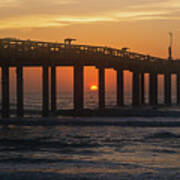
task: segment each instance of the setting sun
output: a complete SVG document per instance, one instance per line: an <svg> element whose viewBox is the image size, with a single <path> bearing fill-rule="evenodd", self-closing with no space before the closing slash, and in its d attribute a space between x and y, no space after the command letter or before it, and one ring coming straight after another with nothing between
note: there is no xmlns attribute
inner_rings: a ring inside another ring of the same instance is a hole
<svg viewBox="0 0 180 180"><path fill-rule="evenodd" d="M96 85L91 85L90 88L91 91L97 91L98 90L98 86Z"/></svg>

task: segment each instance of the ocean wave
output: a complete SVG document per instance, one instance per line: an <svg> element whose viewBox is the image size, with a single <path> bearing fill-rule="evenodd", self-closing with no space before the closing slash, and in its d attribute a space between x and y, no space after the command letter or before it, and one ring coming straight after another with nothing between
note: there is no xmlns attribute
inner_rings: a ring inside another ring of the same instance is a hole
<svg viewBox="0 0 180 180"><path fill-rule="evenodd" d="M165 139L176 138L180 138L180 135L178 135L174 133L166 131L162 132L157 132L148 136L145 137L145 139Z"/></svg>
<svg viewBox="0 0 180 180"><path fill-rule="evenodd" d="M21 151L25 151L40 150L45 148L52 149L59 149L61 150L63 148L85 148L100 147L100 144L99 144L95 142L91 142L90 140L84 141L72 142L68 142L60 140L56 141L43 141L36 139L9 139L3 138L5 139L0 139L0 145L5 147L4 151L11 150ZM0 150L3 151L3 149Z"/></svg>

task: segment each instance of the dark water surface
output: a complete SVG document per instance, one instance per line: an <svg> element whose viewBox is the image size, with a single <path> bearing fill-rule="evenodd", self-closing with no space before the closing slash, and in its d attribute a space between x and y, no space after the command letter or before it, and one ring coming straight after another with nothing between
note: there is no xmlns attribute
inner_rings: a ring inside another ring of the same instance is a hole
<svg viewBox="0 0 180 180"><path fill-rule="evenodd" d="M180 179L180 128L140 128L128 127L106 126L83 126L85 127L59 126L44 127L42 126L9 126L0 126L0 179L44 179L128 179Z"/></svg>

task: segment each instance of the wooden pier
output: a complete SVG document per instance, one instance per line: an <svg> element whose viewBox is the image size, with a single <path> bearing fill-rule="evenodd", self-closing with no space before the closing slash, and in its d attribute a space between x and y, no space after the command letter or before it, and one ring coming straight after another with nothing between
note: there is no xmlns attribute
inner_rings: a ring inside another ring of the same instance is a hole
<svg viewBox="0 0 180 180"><path fill-rule="evenodd" d="M158 106L158 75L163 73L164 77L165 105L170 106L171 104L171 75L176 73L177 81L177 104L180 105L180 60L174 60L164 59L147 55L140 54L121 49L116 49L104 47L97 47L85 45L75 45L63 43L39 42L37 41L9 39L0 39L0 67L2 70L2 108L1 113L3 118L6 118L10 116L9 90L9 67L16 67L17 79L16 88L17 86L17 117L24 117L24 110L23 67L42 67L42 101L43 107L42 112L42 116L46 117L49 116L49 112L56 113L57 109L56 102L56 68L59 66L70 66L74 68L74 112L81 112L84 107L84 70L85 66L95 66L98 70L99 94L99 109L105 109L105 69L110 68L114 69L117 74L117 106L121 107L124 106L124 71L129 71L133 73L132 84L132 106L140 108L145 103L144 78L145 73L149 73L149 105L154 106ZM50 67L51 73L47 73ZM49 87L52 90L49 92Z"/></svg>

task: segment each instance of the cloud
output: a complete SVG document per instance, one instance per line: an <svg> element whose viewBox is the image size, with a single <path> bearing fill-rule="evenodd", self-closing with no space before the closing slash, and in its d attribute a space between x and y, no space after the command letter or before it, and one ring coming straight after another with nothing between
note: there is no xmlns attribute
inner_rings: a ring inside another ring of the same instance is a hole
<svg viewBox="0 0 180 180"><path fill-rule="evenodd" d="M80 23L80 24L85 23L89 23L104 22L112 22L116 21L116 19L112 17L107 17L99 16L95 17L97 16L94 16L90 17L63 17L57 18L57 22L70 23Z"/></svg>
<svg viewBox="0 0 180 180"><path fill-rule="evenodd" d="M19 17L18 19L14 18L10 18L5 20L0 20L0 29L18 28L32 28L37 27L35 28L44 27L51 27L55 26L53 27L60 26L66 26L66 24L64 23L56 23L54 18L54 22L53 20L53 17L49 16L41 16L37 17L31 16L27 16L29 17Z"/></svg>
<svg viewBox="0 0 180 180"><path fill-rule="evenodd" d="M69 25L74 24L84 24L106 22L118 22L123 21L160 20L160 19L167 20L175 20L180 19L180 4L179 0L136 0L130 1L124 0L118 1L120 0L85 0L55 0L51 1L47 0L4 0L0 2L0 29L9 28L19 28L42 27L53 27L55 26L60 27Z"/></svg>

